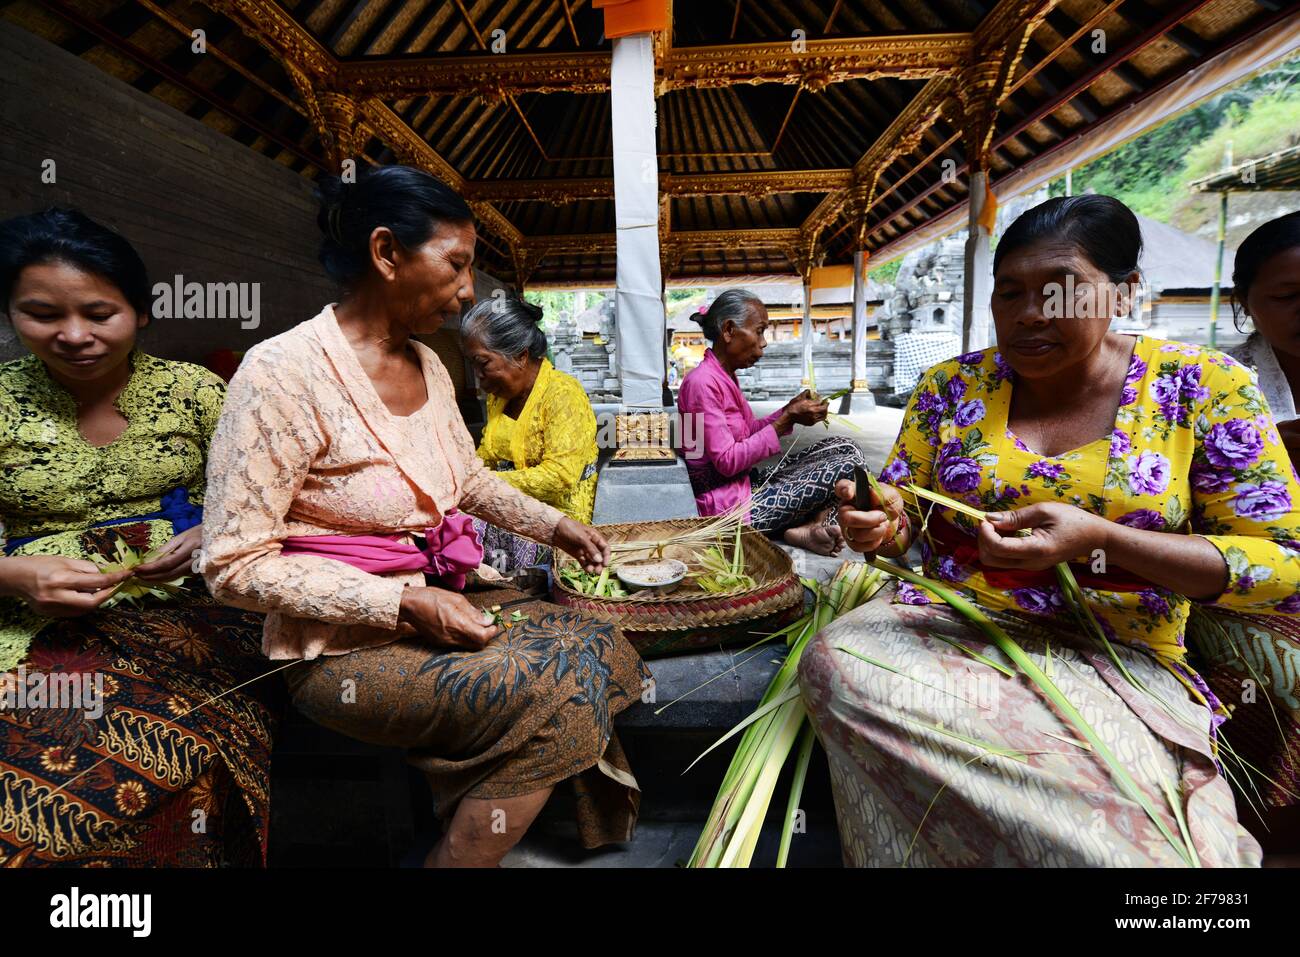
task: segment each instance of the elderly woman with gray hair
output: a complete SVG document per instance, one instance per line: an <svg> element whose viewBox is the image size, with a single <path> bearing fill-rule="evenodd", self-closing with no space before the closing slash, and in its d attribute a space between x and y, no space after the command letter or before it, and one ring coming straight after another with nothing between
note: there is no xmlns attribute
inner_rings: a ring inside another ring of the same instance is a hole
<svg viewBox="0 0 1300 957"><path fill-rule="evenodd" d="M597 455L596 420L585 390L575 378L555 369L546 357L547 339L539 325L544 313L540 307L516 298L491 297L471 307L462 324L463 348L488 396L487 422L478 449L479 457L505 481L527 495L551 505L583 525L591 521L595 497ZM550 548L476 519L488 559L502 572L549 562Z"/></svg>
<svg viewBox="0 0 1300 957"><path fill-rule="evenodd" d="M795 424L812 425L825 420L829 405L805 391L768 417L756 419L737 382L736 371L757 364L766 347L767 311L760 298L742 289L732 289L723 292L698 319L711 345L700 364L684 378L677 401L681 414L699 416L701 427L689 431L699 439L684 451L700 515L717 515L747 502L751 527L766 534L781 537L787 544L833 556L843 545L834 510L836 481L853 477L855 465L866 466L861 448L843 437L822 439L766 470L755 470L760 461L781 452L780 437L791 433Z"/></svg>

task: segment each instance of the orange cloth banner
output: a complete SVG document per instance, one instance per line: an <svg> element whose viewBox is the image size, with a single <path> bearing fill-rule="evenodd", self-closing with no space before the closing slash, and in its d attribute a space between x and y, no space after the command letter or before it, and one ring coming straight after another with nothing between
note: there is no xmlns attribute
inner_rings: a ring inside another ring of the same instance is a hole
<svg viewBox="0 0 1300 957"><path fill-rule="evenodd" d="M839 265L835 266L817 267L812 270L811 281L811 289L816 290L830 288L853 287L853 265Z"/></svg>
<svg viewBox="0 0 1300 957"><path fill-rule="evenodd" d="M669 28L669 10L667 0L593 0L592 7L604 10L606 39L610 39L642 33L665 30Z"/></svg>
<svg viewBox="0 0 1300 957"><path fill-rule="evenodd" d="M998 209L998 202L986 177L985 182L985 203L978 218L978 224L986 230L991 236L994 231Z"/></svg>

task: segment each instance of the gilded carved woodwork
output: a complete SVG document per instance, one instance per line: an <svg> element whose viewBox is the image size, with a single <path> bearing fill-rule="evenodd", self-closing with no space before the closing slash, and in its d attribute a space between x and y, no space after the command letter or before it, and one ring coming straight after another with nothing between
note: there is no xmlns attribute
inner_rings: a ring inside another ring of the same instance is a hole
<svg viewBox="0 0 1300 957"><path fill-rule="evenodd" d="M876 36L803 40L797 46L794 40L772 42L672 48L667 54L662 82L664 89L714 87L774 82L794 85L815 92L833 83L856 79L925 79L950 73L968 57L971 46L971 34L947 33L900 36Z"/></svg>
<svg viewBox="0 0 1300 957"><path fill-rule="evenodd" d="M810 285L812 271L824 261L825 253L818 241L819 231L801 231L789 242L782 245L783 251L801 278L804 285Z"/></svg>
<svg viewBox="0 0 1300 957"><path fill-rule="evenodd" d="M945 115L944 111L952 94L954 83L950 77L930 80L854 165L848 184L826 196L805 220L802 227L806 231L822 231L840 215L848 198L848 188L865 186L867 190L862 212L864 216L874 203L880 175L895 162L919 148L927 131Z"/></svg>
<svg viewBox="0 0 1300 957"><path fill-rule="evenodd" d="M667 47L662 39L656 49L657 92L690 87L715 87L773 82L791 83L816 92L831 83L855 79L925 79L950 73L970 57L973 36L964 32L902 36L873 36L806 40L797 53L792 41L701 47ZM484 54L389 58L369 57L341 62L336 65L334 85L341 90L388 99L417 95L479 95L493 97L526 92L602 93L609 89L610 54L606 51L534 52Z"/></svg>
<svg viewBox="0 0 1300 957"><path fill-rule="evenodd" d="M678 271L687 250L683 247L670 242L663 242L660 247L661 280L666 281Z"/></svg>
<svg viewBox="0 0 1300 957"><path fill-rule="evenodd" d="M1011 83L1030 37L1060 0L1002 0L975 30L972 59L959 73L955 92L962 110L961 129L969 170L982 171L989 168L992 141L997 117L1002 103L1010 91Z"/></svg>
<svg viewBox="0 0 1300 957"><path fill-rule="evenodd" d="M385 104L375 98L368 98L359 103L358 113L377 137L397 153L409 156L420 166L459 192L463 192L466 180L402 119Z"/></svg>
<svg viewBox="0 0 1300 957"><path fill-rule="evenodd" d="M1034 28L1058 5L1059 0L1002 0L981 21L973 34L974 47L972 59L978 59L990 53L1005 49L1018 43L1027 26Z"/></svg>
<svg viewBox="0 0 1300 957"><path fill-rule="evenodd" d="M956 96L960 105L962 141L969 169L973 172L989 169L990 151L998 110L998 79L1001 72L1001 62L997 60L986 60L971 65L963 70L956 88Z"/></svg>
<svg viewBox="0 0 1300 957"><path fill-rule="evenodd" d="M711 248L737 248L741 246L759 246L784 250L797 244L804 238L799 229L791 227L718 230L692 230L671 232L664 246L675 252ZM593 233L588 234L541 236L530 236L520 240L527 248L544 256L571 255L584 255L614 251L616 243L615 233Z"/></svg>
<svg viewBox="0 0 1300 957"><path fill-rule="evenodd" d="M469 181L464 186L464 194L484 202L502 202L525 201L547 202L557 206L583 200L604 199L612 198L614 194L614 183L612 178L588 177L582 178L548 179L512 179Z"/></svg>
<svg viewBox="0 0 1300 957"><path fill-rule="evenodd" d="M817 239L838 216L848 214L856 248L865 248L865 224L884 170L920 149L927 131L942 118L961 131L972 169L986 168L999 103L1006 96L1029 37L1059 0L1001 0L972 33L847 37L781 42L674 48L666 34L655 39L658 90L776 82L816 92L835 82L886 77L930 80L851 169L662 175L660 186L664 209L670 196L735 195L760 198L779 193L816 192L827 195L799 228L671 232L664 214L660 222L662 263L674 269L686 249L755 246L782 249L806 279L823 253ZM206 0L208 6L228 17L282 62L332 162L355 154L372 132L402 161L429 171L462 193L486 229L502 238L528 273L543 256L612 251L614 236L524 237L492 203L529 200L560 204L613 196L612 177L468 182L383 102L413 95L476 95L502 101L520 92L600 93L609 90L609 51L450 55L340 60L277 4L243 0Z"/></svg>
<svg viewBox="0 0 1300 957"><path fill-rule="evenodd" d="M817 170L775 170L715 173L663 174L660 179L661 190L675 196L706 195L740 195L757 199L775 194L812 192L821 193L846 188L852 181L852 172L847 169L821 169Z"/></svg>
<svg viewBox="0 0 1300 957"><path fill-rule="evenodd" d="M758 199L775 194L812 192L823 193L845 188L853 182L852 170L831 168L816 170L777 170L682 174L662 173L659 178L660 193L667 196L738 195ZM538 201L560 205L583 200L612 198L614 194L614 179L605 177L554 179L513 179L466 181L463 187L465 195L487 202Z"/></svg>
<svg viewBox="0 0 1300 957"><path fill-rule="evenodd" d="M319 132L327 153L337 170L344 160L358 155L364 143L364 137L359 126L357 103L348 95L330 91L316 93L317 109L321 116L322 126Z"/></svg>
<svg viewBox="0 0 1300 957"><path fill-rule="evenodd" d="M291 62L318 84L332 79L337 70L338 62L331 52L277 3L258 2L258 0L204 0L207 6L231 20L247 35L259 43L278 60Z"/></svg>
<svg viewBox="0 0 1300 957"><path fill-rule="evenodd" d="M339 62L335 82L337 87L354 93L393 99L417 95L452 96L478 95L498 99L509 93L599 93L608 91L611 56L608 51L576 52L538 52L503 54L482 53L414 58L367 58Z"/></svg>
<svg viewBox="0 0 1300 957"><path fill-rule="evenodd" d="M865 249L866 237L866 222L875 183L874 178L871 184L860 182L844 192L845 212L849 219L852 232L852 249L856 251Z"/></svg>
<svg viewBox="0 0 1300 957"><path fill-rule="evenodd" d="M522 293L526 284L545 254L541 251L522 242L512 247L511 251L515 272L515 279L516 291Z"/></svg>

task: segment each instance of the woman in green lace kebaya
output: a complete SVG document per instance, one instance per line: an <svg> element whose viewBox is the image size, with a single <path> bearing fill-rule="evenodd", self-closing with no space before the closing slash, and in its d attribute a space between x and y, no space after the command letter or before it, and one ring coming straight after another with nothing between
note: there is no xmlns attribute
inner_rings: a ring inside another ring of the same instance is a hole
<svg viewBox="0 0 1300 957"><path fill-rule="evenodd" d="M189 566L200 544L206 451L226 393L223 381L197 365L154 358L136 348L136 333L148 323L149 287L143 262L126 240L76 211L53 209L0 223L0 303L26 356L0 365L0 518L4 533L0 572L0 682L4 683L0 723L0 866L193 866L265 863L272 714L265 681L209 701L266 670L259 648L262 617L215 603ZM116 602L125 573L102 574L93 557L115 558L119 544L156 555L133 571L138 579L159 583L184 579L178 596ZM80 693L56 699L45 692L60 686Z"/></svg>

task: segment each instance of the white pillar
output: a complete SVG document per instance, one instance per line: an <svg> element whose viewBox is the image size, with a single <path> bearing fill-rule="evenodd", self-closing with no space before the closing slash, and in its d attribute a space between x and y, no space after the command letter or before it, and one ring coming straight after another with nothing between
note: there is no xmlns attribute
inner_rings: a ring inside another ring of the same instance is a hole
<svg viewBox="0 0 1300 957"><path fill-rule="evenodd" d="M625 408L662 409L665 356L666 317L663 303L659 243L659 206L655 133L654 62L652 35L647 33L618 38L613 41L611 84L616 221L616 338L622 399Z"/></svg>
<svg viewBox="0 0 1300 957"><path fill-rule="evenodd" d="M859 411L874 407L874 398L868 386L866 371L866 348L867 334L864 266L866 257L862 251L856 251L853 260L853 291L851 341L851 393L845 396L840 412Z"/></svg>
<svg viewBox="0 0 1300 957"><path fill-rule="evenodd" d="M812 368L814 331L812 322L811 287L810 281L806 280L803 286L803 313L801 326L802 368L802 384L804 388L810 388L813 383L809 373Z"/></svg>
<svg viewBox="0 0 1300 957"><path fill-rule="evenodd" d="M979 170L971 176L968 210L968 237L965 247L964 270L964 308L962 326L962 350L968 352L983 349L993 344L990 310L991 274L990 233L981 226L978 221L985 205L988 173Z"/></svg>

